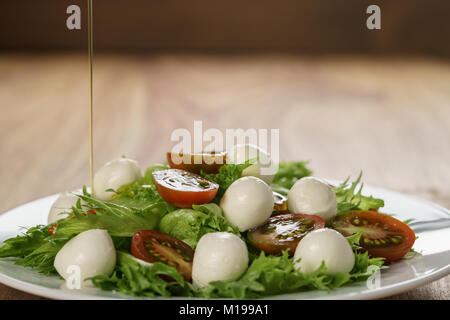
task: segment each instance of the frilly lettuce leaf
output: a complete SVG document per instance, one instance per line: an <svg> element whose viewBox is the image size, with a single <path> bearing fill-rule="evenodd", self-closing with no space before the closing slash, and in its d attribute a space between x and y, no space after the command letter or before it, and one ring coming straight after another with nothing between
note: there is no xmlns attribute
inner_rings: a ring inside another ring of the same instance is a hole
<svg viewBox="0 0 450 320"><path fill-rule="evenodd" d="M167 297L176 294L189 294L190 289L190 284L184 281L183 277L179 274L175 268L159 262L153 263L147 263L134 257L128 253L119 251L117 254L117 264L114 273L110 276L101 275L91 278L93 284L98 287L104 290L115 290L119 292L136 296L162 296ZM174 280L168 283L159 276L164 274Z"/></svg>
<svg viewBox="0 0 450 320"><path fill-rule="evenodd" d="M338 214L348 211L357 210L367 210L372 209L376 210L384 206L384 200L372 197L373 196L366 196L362 195L363 184L361 183L362 171L358 178L353 183L349 184L349 177L343 183L333 189L336 195L338 207ZM357 188L360 183L360 186L357 190Z"/></svg>
<svg viewBox="0 0 450 320"><path fill-rule="evenodd" d="M14 257L18 258L16 264L34 268L42 273L47 274L56 273L53 264L56 254L69 239L69 237L63 236L51 236L48 231L48 228L52 225L39 225L29 229L23 234L6 240L0 248L0 257Z"/></svg>
<svg viewBox="0 0 450 320"><path fill-rule="evenodd" d="M217 203L219 202L225 192L232 183L238 179L242 177L243 170L250 166L255 160L251 160L241 164L226 164L220 167L218 174L208 174L201 172L202 175L206 178L217 183L219 185L219 189L213 201Z"/></svg>
<svg viewBox="0 0 450 320"><path fill-rule="evenodd" d="M174 268L160 263L148 264L136 259L125 253L120 253L115 273L111 276L98 276L93 279L94 285L105 290L114 290L124 293L141 296L149 296L160 295L164 296L179 295L190 297L217 298L233 298L237 299L256 298L278 294L289 293L314 289L327 291L357 281L367 279L377 269L382 266L383 260L378 258L374 259L369 258L368 254L355 253L355 264L353 270L349 273L339 273L332 275L327 274L324 263L314 272L310 274L301 273L294 268L294 261L285 251L281 256L267 255L262 251L252 262L244 274L237 281L219 281L211 282L208 287L197 289L190 282L185 282ZM166 275L175 280L168 283L161 280L157 275ZM354 237L348 241L353 243L358 240ZM369 266L376 266L376 268L369 268Z"/></svg>

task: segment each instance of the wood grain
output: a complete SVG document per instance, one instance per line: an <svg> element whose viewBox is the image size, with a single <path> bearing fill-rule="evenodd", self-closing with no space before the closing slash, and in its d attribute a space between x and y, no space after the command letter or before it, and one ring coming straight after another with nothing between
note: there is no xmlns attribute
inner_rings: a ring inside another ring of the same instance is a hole
<svg viewBox="0 0 450 320"><path fill-rule="evenodd" d="M174 128L193 129L193 120L203 120L204 128L280 128L281 152L283 160L310 159L315 175L337 179L354 176L364 169L364 180L367 184L384 187L410 194L450 207L450 191L446 186L450 178L450 63L446 60L418 58L333 57L309 58L292 55L241 55L219 56L185 55L98 55L95 59L94 76L95 80L94 141L96 151L94 164L97 168L110 159L124 155L137 159L143 167L163 160L164 152L171 146L170 135ZM28 201L65 190L71 190L88 183L88 81L87 57L83 55L36 55L2 54L0 58L0 146L1 150L0 165L0 213ZM450 276L392 299L450 299ZM0 299L33 299L37 297L0 285Z"/></svg>

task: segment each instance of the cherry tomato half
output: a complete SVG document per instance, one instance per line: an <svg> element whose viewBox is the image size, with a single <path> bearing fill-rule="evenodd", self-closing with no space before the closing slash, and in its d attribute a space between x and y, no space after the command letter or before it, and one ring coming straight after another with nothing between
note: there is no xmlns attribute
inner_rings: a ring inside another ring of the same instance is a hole
<svg viewBox="0 0 450 320"><path fill-rule="evenodd" d="M182 241L170 235L154 230L142 230L134 233L131 245L131 251L134 257L150 263L156 262L160 262L176 268L186 281L190 281L192 273L192 263L194 255L194 250L188 245Z"/></svg>
<svg viewBox="0 0 450 320"><path fill-rule="evenodd" d="M200 174L202 171L209 174L213 174L218 173L220 167L226 163L226 152L217 152L192 154L188 153L177 153L167 152L167 160L170 168L177 169L185 170L193 173Z"/></svg>
<svg viewBox="0 0 450 320"><path fill-rule="evenodd" d="M173 205L180 208L191 208L193 204L198 205L208 203L214 198L218 190L219 185L201 176L184 170L174 169L169 169L165 170L160 170L152 172L153 179L158 192L164 200Z"/></svg>
<svg viewBox="0 0 450 320"><path fill-rule="evenodd" d="M395 261L403 257L412 247L415 241L415 233L408 225L388 215L373 211L353 211L339 215L332 223L332 227L345 236L349 236L360 231L363 231L359 244L363 249L368 251L371 256L376 257L383 257L389 262Z"/></svg>
<svg viewBox="0 0 450 320"><path fill-rule="evenodd" d="M284 250L288 249L289 255L293 255L300 240L309 232L316 229L324 228L326 222L320 217L315 215L299 214L282 214L270 218L263 224L253 229L248 232L248 239L253 246L260 250L264 251L269 254L281 254Z"/></svg>

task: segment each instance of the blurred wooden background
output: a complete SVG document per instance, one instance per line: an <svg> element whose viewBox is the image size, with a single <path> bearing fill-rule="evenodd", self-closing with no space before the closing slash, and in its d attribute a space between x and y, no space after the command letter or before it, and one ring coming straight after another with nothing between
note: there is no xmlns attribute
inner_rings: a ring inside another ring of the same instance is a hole
<svg viewBox="0 0 450 320"><path fill-rule="evenodd" d="M146 52L151 51L201 51L226 52L255 51L298 52L312 54L336 53L419 54L450 56L450 0L314 0L244 0L94 0L96 50L106 50ZM53 50L86 48L86 0L2 0L0 7L0 49ZM83 26L81 31L70 31L65 27L66 9L70 4L77 4L82 8ZM375 3L381 7L382 31L366 29L367 7Z"/></svg>
<svg viewBox="0 0 450 320"><path fill-rule="evenodd" d="M341 180L350 175L354 177L363 169L365 183L395 190L433 201L449 208L450 152L448 141L450 134L450 61L440 59L333 57L309 58L293 55L238 55L228 56L194 55L122 55L100 54L95 57L94 75L95 85L94 136L96 169L111 159L125 155L138 160L143 168L153 163L164 161L165 153L172 146L170 135L175 128L193 129L193 120L203 120L203 128L280 128L280 153L283 160L311 160L311 167L317 176ZM34 55L2 54L0 58L0 143L2 156L0 160L0 213L28 201L66 190L72 190L88 183L88 77L86 56L70 54ZM450 276L437 282L395 297L399 299L450 299ZM36 298L0 285L0 298Z"/></svg>

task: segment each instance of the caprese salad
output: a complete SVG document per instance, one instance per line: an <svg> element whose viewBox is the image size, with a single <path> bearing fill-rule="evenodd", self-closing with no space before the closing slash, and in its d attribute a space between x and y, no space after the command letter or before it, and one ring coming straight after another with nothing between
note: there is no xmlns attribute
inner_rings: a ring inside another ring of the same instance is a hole
<svg viewBox="0 0 450 320"><path fill-rule="evenodd" d="M262 167L272 160L266 152L253 145L237 145L228 153L175 154L180 161L173 161L174 154L167 152L167 165L152 165L142 174L137 162L127 158L116 159L106 164L94 175L94 192L63 192L50 209L47 225L39 225L28 229L25 233L5 241L0 248L0 257L17 257L17 264L34 268L48 275L57 274L66 280L72 273L74 266L78 268L83 285L139 296L177 296L219 298L252 298L304 290L328 290L368 278L374 270L371 266L382 268L406 256L412 249L416 236L407 224L379 211L385 201L361 193L360 177L350 184L348 180L339 185L332 185L325 180L313 177L305 162L281 162L275 175L263 174ZM258 158L249 159L249 148L257 152Z"/></svg>

